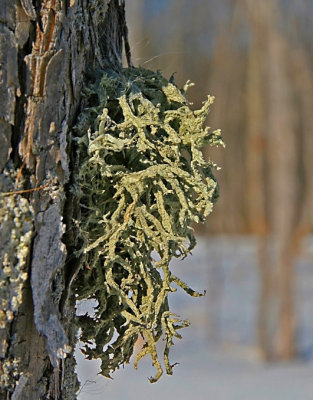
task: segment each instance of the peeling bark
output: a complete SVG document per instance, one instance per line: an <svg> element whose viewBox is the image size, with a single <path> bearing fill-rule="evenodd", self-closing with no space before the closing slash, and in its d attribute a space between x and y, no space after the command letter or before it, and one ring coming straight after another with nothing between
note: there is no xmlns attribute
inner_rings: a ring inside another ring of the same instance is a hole
<svg viewBox="0 0 313 400"><path fill-rule="evenodd" d="M75 344L74 301L70 295L70 283L76 267L70 257L74 239L72 231L72 214L75 207L75 196L70 193L73 160L70 151L70 132L79 112L82 88L97 68L117 68L121 65L122 38L125 33L124 6L117 0L44 0L38 1L24 0L0 1L0 98L1 102L0 119L1 138L0 155L0 200L1 204L0 251L0 342L0 399L75 399L77 387L72 351ZM29 241L21 241L26 234ZM8 195L12 190L20 193ZM17 274L17 281L13 279L13 273ZM31 187L42 190L31 191Z"/></svg>

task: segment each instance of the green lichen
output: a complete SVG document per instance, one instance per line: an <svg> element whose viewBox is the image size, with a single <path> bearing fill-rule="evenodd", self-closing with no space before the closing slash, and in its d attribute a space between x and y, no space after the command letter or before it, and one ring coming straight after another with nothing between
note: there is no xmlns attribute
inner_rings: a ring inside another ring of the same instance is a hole
<svg viewBox="0 0 313 400"><path fill-rule="evenodd" d="M223 145L219 130L209 133L209 128L202 128L214 98L209 95L200 110L193 111L185 95L189 81L182 91L159 74L139 68L123 69L121 74L104 74L102 80L86 91L86 101L88 106L82 114L76 130L79 134L80 164L77 180L80 190L81 216L78 223L83 241L83 247L80 253L84 258L84 265L79 274L76 284L76 295L78 300L90 299L96 301L93 317L87 314L79 317L84 345L83 351L89 359L98 358L102 360L101 371L106 377L123 363L128 363L134 351L134 345L140 335L146 342L133 363L136 369L139 359L149 354L157 371L151 382L156 382L163 372L156 345L162 336L165 340L164 363L167 374L172 374L172 368L168 356L174 338L181 338L178 330L189 325L189 321L183 320L169 310L168 294L176 291L175 284L192 296L201 296L172 273L169 267L172 257L185 257L195 245L192 224L203 220L211 211L218 194L217 183L212 173L213 163L204 160L201 149L206 144Z"/></svg>

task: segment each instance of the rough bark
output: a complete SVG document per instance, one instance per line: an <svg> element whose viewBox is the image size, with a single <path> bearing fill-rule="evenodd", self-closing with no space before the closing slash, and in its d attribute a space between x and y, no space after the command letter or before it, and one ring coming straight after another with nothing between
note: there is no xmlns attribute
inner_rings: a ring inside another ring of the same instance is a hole
<svg viewBox="0 0 313 400"><path fill-rule="evenodd" d="M1 139L0 156L1 225L0 230L0 399L74 399L77 388L72 351L75 344L74 302L70 294L71 279L77 267L71 259L73 240L72 214L75 207L75 195L71 194L71 173L70 132L79 111L82 88L98 68L119 67L121 62L122 38L125 33L123 6L118 0L0 0L0 99L1 103L0 116Z"/></svg>

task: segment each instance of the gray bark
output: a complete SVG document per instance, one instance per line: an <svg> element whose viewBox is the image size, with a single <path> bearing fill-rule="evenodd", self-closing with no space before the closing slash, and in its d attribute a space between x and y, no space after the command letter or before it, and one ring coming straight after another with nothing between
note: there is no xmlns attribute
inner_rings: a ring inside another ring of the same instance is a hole
<svg viewBox="0 0 313 400"><path fill-rule="evenodd" d="M73 157L70 150L70 132L79 112L82 89L97 68L119 67L121 62L122 37L125 32L123 12L124 6L117 0L0 0L0 127L1 131L0 162L0 223L0 399L76 399L77 382L74 372L75 362L71 353L75 344L74 301L71 295L70 284L78 266L71 257L74 244L72 219L75 208L75 196L71 192ZM27 192L20 191L33 188L39 189Z"/></svg>

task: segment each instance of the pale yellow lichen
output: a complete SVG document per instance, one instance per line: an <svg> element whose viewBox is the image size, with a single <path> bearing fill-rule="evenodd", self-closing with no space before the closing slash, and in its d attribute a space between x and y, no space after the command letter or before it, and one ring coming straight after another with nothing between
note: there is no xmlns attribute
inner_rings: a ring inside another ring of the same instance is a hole
<svg viewBox="0 0 313 400"><path fill-rule="evenodd" d="M174 283L192 296L201 296L170 272L169 264L172 257L185 257L195 245L191 223L202 221L210 213L218 194L216 181L212 173L213 163L204 160L201 149L207 143L214 145L223 144L219 130L210 133L203 125L214 98L209 95L200 110L193 111L184 93L192 85L188 82L182 91L157 73L142 69L130 68L117 75L104 75L100 84L86 90L88 99L94 103L82 114L76 130L79 136L80 160L77 182L80 188L81 206L80 231L84 245L79 254L84 257L85 262L76 282L76 299L94 299L97 303L94 316L80 316L81 340L85 343L84 352L88 358L102 358L101 371L106 377L121 364L128 362L133 352L134 345L139 335L144 338L145 344L135 360L135 368L142 357L149 354L157 370L156 376L150 379L153 383L162 375L162 367L157 353L156 344L161 337L165 337L164 363L167 374L172 374L172 366L167 358L175 337L181 339L178 329L190 325L169 311L168 294L175 291ZM158 252L159 261L153 261L152 251ZM117 338L112 342L114 333Z"/></svg>

